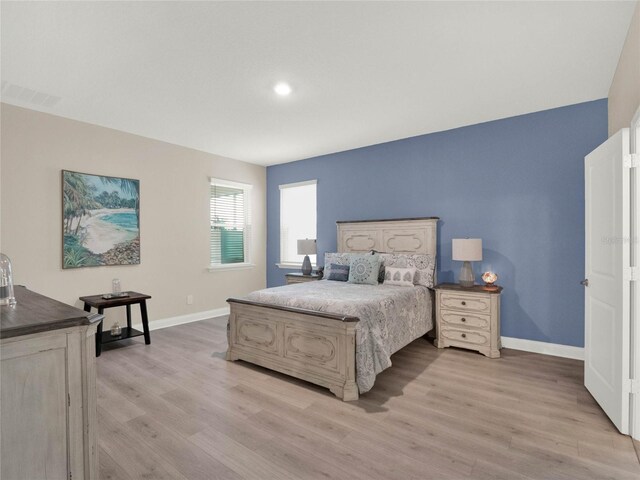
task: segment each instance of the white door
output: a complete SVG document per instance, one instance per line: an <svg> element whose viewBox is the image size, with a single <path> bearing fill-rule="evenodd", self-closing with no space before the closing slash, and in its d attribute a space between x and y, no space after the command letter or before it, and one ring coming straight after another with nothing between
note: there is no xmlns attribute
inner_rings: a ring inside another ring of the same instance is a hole
<svg viewBox="0 0 640 480"><path fill-rule="evenodd" d="M631 376L634 380L636 386L640 384L640 281L635 281L632 286L632 293L631 334L632 338L631 347ZM631 172L632 220L631 236L634 240L631 245L631 263L636 267L640 265L640 246L637 241L640 233L640 193L638 189L640 181L638 169L634 168ZM631 434L633 438L640 441L640 392L637 387L631 398ZM640 160L640 106L631 122L630 137L630 149Z"/></svg>
<svg viewBox="0 0 640 480"><path fill-rule="evenodd" d="M585 179L586 249L585 268L588 285L585 291L585 385L622 434L629 432L629 390L630 296L629 270L630 262L630 198L629 169L624 166L624 158L629 152L629 129L624 129L611 137L585 158Z"/></svg>

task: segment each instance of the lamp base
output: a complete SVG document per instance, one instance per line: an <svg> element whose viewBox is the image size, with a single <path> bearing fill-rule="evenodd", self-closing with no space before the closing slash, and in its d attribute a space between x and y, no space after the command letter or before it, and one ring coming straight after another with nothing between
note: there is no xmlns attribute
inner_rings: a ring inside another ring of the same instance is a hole
<svg viewBox="0 0 640 480"><path fill-rule="evenodd" d="M459 284L464 287L472 287L475 283L475 279L472 267L470 261L464 261L460 271Z"/></svg>
<svg viewBox="0 0 640 480"><path fill-rule="evenodd" d="M311 275L312 271L312 267L309 256L305 255L302 265L302 269L301 270L303 275Z"/></svg>

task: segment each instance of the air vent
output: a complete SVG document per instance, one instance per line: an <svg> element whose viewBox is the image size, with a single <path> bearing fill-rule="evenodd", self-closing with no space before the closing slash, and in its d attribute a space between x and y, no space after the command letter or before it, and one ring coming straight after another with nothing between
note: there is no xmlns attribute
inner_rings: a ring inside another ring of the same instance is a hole
<svg viewBox="0 0 640 480"><path fill-rule="evenodd" d="M9 99L16 100L22 103L28 103L49 108L55 107L61 99L61 97L34 90L29 88L7 82L3 80L1 84L1 100Z"/></svg>

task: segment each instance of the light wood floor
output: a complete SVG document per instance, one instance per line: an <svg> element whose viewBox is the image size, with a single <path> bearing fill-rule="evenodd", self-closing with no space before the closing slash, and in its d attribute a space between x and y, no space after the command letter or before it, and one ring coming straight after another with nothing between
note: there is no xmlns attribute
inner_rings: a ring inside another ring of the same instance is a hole
<svg viewBox="0 0 640 480"><path fill-rule="evenodd" d="M375 388L355 402L345 404L323 389L243 363L225 362L226 329L222 318L152 332L152 345L146 346L138 339L129 341L129 346L105 350L98 360L99 454L101 479L305 479L310 478L375 479L640 479L640 467L631 438L619 435L582 385L582 362L504 349L502 359L492 360L475 353L452 349L439 350L421 338L393 356L393 366L378 377Z"/></svg>

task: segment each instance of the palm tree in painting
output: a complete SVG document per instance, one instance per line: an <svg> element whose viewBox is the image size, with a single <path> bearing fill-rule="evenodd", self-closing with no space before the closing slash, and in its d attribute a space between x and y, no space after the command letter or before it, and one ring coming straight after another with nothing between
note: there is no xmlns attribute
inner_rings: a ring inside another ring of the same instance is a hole
<svg viewBox="0 0 640 480"><path fill-rule="evenodd" d="M80 229L82 217L88 214L91 209L97 208L98 204L94 199L92 190L81 174L73 172L65 172L63 184L64 208L64 232L78 236ZM73 221L78 218L75 228L73 228Z"/></svg>
<svg viewBox="0 0 640 480"><path fill-rule="evenodd" d="M106 184L117 185L123 193L133 197L135 204L134 208L136 214L136 218L138 229L140 224L139 213L139 181L137 180L123 178L105 177L100 177L101 181Z"/></svg>

